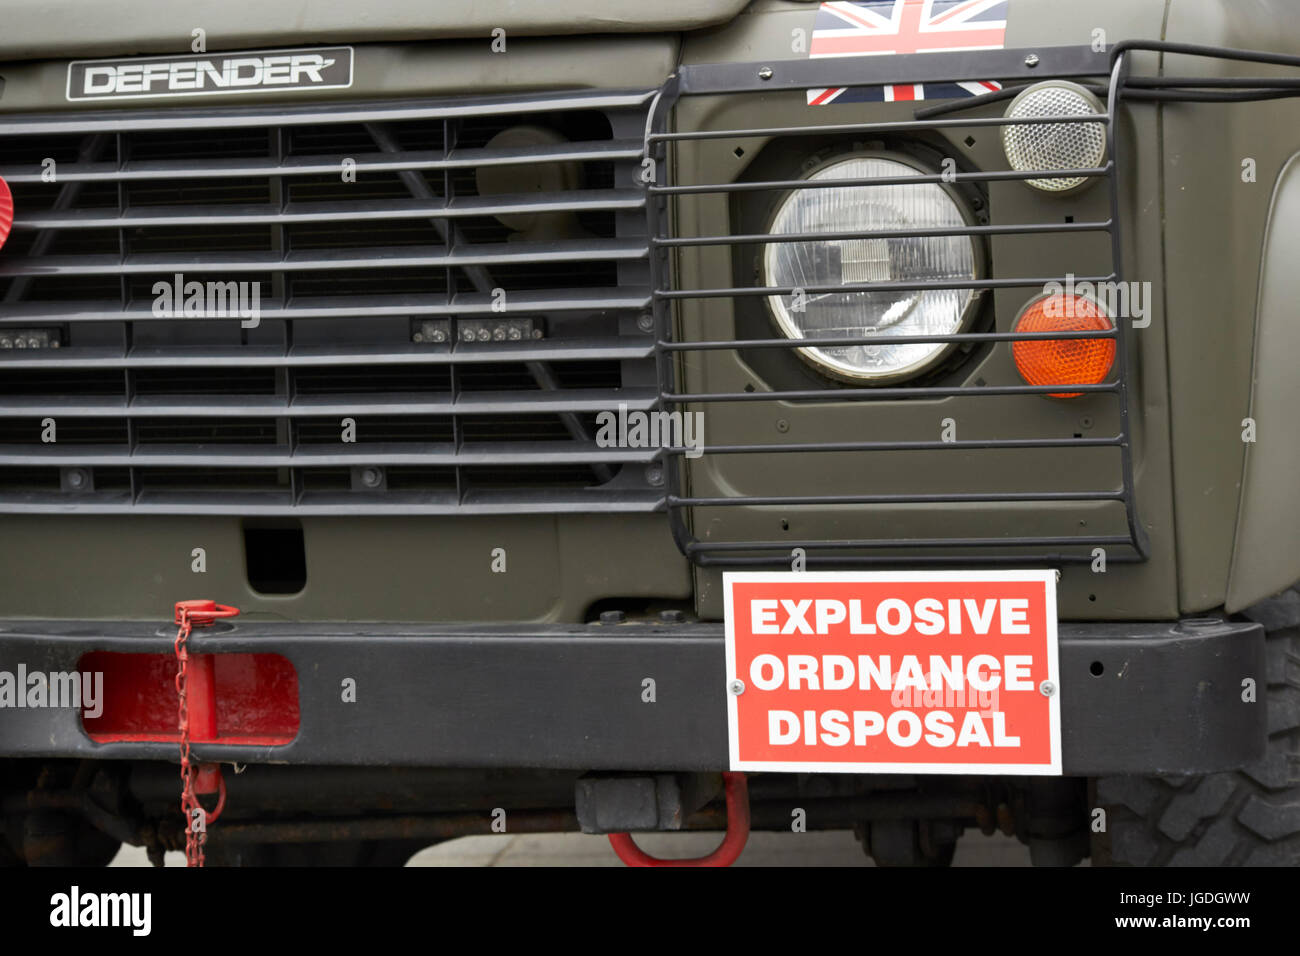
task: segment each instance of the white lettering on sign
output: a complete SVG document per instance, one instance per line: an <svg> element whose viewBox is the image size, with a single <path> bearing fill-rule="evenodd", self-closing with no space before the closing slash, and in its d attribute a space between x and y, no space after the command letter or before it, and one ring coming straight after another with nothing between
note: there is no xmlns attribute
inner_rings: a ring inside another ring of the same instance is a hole
<svg viewBox="0 0 1300 956"><path fill-rule="evenodd" d="M911 604L900 599L889 598L881 601L864 616L863 601L853 598L846 602L834 599L757 599L750 602L751 631L755 634L831 634L834 626L848 622L848 633L858 635L900 635L913 629L930 637L942 633L990 635L996 618L998 632L1004 635L1028 635L1028 600L1017 598L986 599L981 602L970 598L942 601L936 598L922 598Z"/></svg>

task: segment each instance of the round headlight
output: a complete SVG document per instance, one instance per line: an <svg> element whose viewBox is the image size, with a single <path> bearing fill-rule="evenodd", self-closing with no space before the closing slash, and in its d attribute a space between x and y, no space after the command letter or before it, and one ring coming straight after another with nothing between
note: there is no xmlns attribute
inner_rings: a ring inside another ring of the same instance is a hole
<svg viewBox="0 0 1300 956"><path fill-rule="evenodd" d="M1020 172L1099 167L1103 161L1106 148L1104 123L1047 123L1012 124L1002 127L1003 149L1011 168ZM1047 81L1026 88L1013 99L1005 114L1009 118L1052 117L1101 114L1103 110L1099 100L1083 87L1064 81ZM1087 177L1058 178L1025 180L1026 184L1044 191L1059 193L1074 189L1089 181Z"/></svg>
<svg viewBox="0 0 1300 956"><path fill-rule="evenodd" d="M906 291L801 291L818 287L875 282L916 283L976 278L977 249L971 236L834 239L768 243L763 254L765 285L798 290L793 294L767 297L781 333L792 339L838 338L880 336L881 345L806 347L797 351L831 377L879 385L916 375L938 363L954 346L950 343L889 344L890 337L948 334L960 331L969 319L976 296L973 289L921 289ZM794 190L780 205L768 230L774 234L807 234L962 228L970 224L954 197L939 183L829 187ZM859 157L832 162L807 176L810 180L861 179L922 175L922 170L902 161L877 157Z"/></svg>

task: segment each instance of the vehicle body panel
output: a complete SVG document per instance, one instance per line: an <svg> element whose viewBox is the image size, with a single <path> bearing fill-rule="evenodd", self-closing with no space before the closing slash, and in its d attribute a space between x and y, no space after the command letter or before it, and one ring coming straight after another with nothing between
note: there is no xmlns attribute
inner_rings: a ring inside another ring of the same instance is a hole
<svg viewBox="0 0 1300 956"><path fill-rule="evenodd" d="M6 28L0 47L0 60L190 51L192 30L204 29L209 50L233 50L275 46L338 43L412 42L465 37L481 37L480 50L486 51L494 29L505 30L508 46L513 36L625 33L670 33L725 22L742 11L748 0L662 0L651 5L628 0L571 0L562 4L543 0L441 0L435 4L409 0L379 0L360 9L346 0L280 0L269 4L246 0L238 2L175 3L170 0L135 0L126 16L121 8L74 0L10 0L0 5Z"/></svg>

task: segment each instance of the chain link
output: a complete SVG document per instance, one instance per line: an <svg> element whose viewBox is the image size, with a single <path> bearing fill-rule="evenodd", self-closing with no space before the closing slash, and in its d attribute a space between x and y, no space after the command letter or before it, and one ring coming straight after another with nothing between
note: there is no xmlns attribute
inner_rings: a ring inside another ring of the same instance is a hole
<svg viewBox="0 0 1300 956"><path fill-rule="evenodd" d="M181 808L184 818L187 867L201 867L205 865L204 848L207 838L207 826L216 821L223 811L227 797L225 781L218 764L198 765L191 760L189 697L189 656L187 641L194 626L208 626L218 619L233 617L240 613L238 608L218 604L209 600L178 601L175 607L175 621L178 626L174 647L178 665L175 682L178 698L178 721L181 777L182 783ZM214 783L218 801L210 814L200 805L195 787L204 787L204 792L214 792L208 787ZM215 708L215 701L202 693L199 706ZM206 677L200 674L201 681Z"/></svg>

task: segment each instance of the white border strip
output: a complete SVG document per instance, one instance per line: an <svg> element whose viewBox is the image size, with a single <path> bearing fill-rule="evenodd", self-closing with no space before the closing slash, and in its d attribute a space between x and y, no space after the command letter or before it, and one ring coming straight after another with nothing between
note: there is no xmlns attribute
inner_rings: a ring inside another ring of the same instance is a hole
<svg viewBox="0 0 1300 956"><path fill-rule="evenodd" d="M727 690L729 769L735 771L860 773L1062 776L1060 701L1063 690L1060 678L1056 592L1057 571L1050 569L1017 570L835 572L723 572L726 666L725 683L735 678L736 664L733 594L733 583L790 583L798 580L842 583L871 582L966 581L1035 582L1044 584L1048 678L1058 689L1049 699L1049 764L903 763L744 761L739 760L738 697Z"/></svg>

